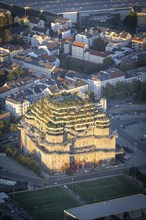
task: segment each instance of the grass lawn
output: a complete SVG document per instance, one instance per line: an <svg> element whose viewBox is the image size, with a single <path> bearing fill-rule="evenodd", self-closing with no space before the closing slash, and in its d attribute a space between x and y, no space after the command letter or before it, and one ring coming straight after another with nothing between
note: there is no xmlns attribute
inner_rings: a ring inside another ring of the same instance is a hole
<svg viewBox="0 0 146 220"><path fill-rule="evenodd" d="M14 200L25 210L34 218L35 214L35 205L36 207L36 220L49 220L47 219L54 220L63 220L63 213L64 209L78 206L80 205L64 191L62 187L52 187L54 188L50 188L31 192L27 192L14 194Z"/></svg>
<svg viewBox="0 0 146 220"><path fill-rule="evenodd" d="M120 197L136 194L140 192L139 190L123 177L121 176L115 176L113 177L100 179L98 180L89 181L80 183L76 183L72 185L68 185L68 187L79 195L86 201L89 203L93 203L102 201L107 200L114 199Z"/></svg>

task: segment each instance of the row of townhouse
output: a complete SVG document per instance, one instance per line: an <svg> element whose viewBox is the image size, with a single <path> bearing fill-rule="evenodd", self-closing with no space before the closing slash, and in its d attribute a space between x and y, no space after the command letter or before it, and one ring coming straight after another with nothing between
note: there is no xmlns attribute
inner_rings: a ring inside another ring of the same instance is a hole
<svg viewBox="0 0 146 220"><path fill-rule="evenodd" d="M22 46L18 45L14 45L16 46L13 46L9 48L5 49L7 48L0 47L0 62L9 61L7 60L12 60L14 56L20 53L24 50Z"/></svg>
<svg viewBox="0 0 146 220"><path fill-rule="evenodd" d="M135 72L132 70L133 74L131 73L132 74L125 73L115 68L114 69L110 69L106 71L100 71L98 75L93 75L87 80L89 88L89 90L93 91L95 96L99 98L101 97L102 88L106 86L108 83L112 85L116 85L118 81L119 82L122 82L131 83L135 80L137 80L143 82L141 83L146 82L146 77L145 72L146 74L146 68L143 68L140 70L137 69Z"/></svg>
<svg viewBox="0 0 146 220"><path fill-rule="evenodd" d="M67 72L65 77L68 79L72 80L83 79L87 84L88 82L88 89L93 92L95 96L99 99L101 98L101 96L102 88L106 86L108 83L112 85L116 85L118 81L119 82L124 82L131 83L135 80L138 80L143 83L146 82L146 67L141 67L127 72L125 73L116 68L111 68L105 71L100 71L97 75L93 74L89 76L85 74L81 74L76 72L70 71Z"/></svg>
<svg viewBox="0 0 146 220"><path fill-rule="evenodd" d="M76 35L75 36L75 41L80 42L82 42L86 44L90 47L94 45L93 44L94 40L101 38L106 40L109 42L106 47L106 51L112 51L115 49L121 48L127 46L131 41L132 45L132 49L133 48L137 50L145 50L146 38L146 36L145 35L141 36L133 36L129 33L124 31L120 33L108 30L95 30L90 28L88 31L87 29L83 32L79 33Z"/></svg>
<svg viewBox="0 0 146 220"><path fill-rule="evenodd" d="M27 57L19 55L20 56L15 56L13 60L13 61L18 64L23 68L27 68L25 69L32 70L33 72L37 72L35 73L39 75L44 75L49 78L51 78L51 71L53 70L54 66L48 63L34 59L33 58L29 56L29 58L27 55Z"/></svg>
<svg viewBox="0 0 146 220"><path fill-rule="evenodd" d="M19 16L18 15L14 17L14 23L18 23L20 25L26 25L31 29L34 27L44 28L45 26L45 21L38 18L39 17L27 16L23 16L25 15Z"/></svg>
<svg viewBox="0 0 146 220"><path fill-rule="evenodd" d="M12 81L11 83L7 83L2 86L4 87L0 87L0 98L4 98L8 97L8 96L16 93L20 91L22 91L36 84L41 80L39 79L34 79L29 77L25 77L27 78L17 80L14 82Z"/></svg>
<svg viewBox="0 0 146 220"><path fill-rule="evenodd" d="M6 110L10 112L12 116L18 117L22 116L27 110L29 106L33 103L35 103L46 96L50 95L54 95L64 93L79 94L77 95L85 99L86 93L88 90L88 84L82 80L77 80L73 81L66 79L62 79L61 82L58 80L55 81L55 85L50 84L52 83L38 82L37 84L30 87L25 90L16 93L6 98L5 102Z"/></svg>
<svg viewBox="0 0 146 220"><path fill-rule="evenodd" d="M61 86L59 82L56 82L55 85L50 86L44 90L46 96L47 95L55 95L63 93L67 93L76 94L81 97L84 98L86 97L86 94L88 90L88 86L87 82L82 81L84 80L78 79L77 79L73 81L66 78L61 80Z"/></svg>
<svg viewBox="0 0 146 220"><path fill-rule="evenodd" d="M43 20L37 17L31 16L24 16L26 15L18 16L18 15L14 17L14 23L19 23L21 25L27 25L29 28L31 30L36 27L42 29L40 28L45 28L46 26L46 22ZM51 28L54 32L58 32L56 31L66 28L70 28L72 27L72 23L71 19L66 18L62 17L58 17L52 22L51 23Z"/></svg>
<svg viewBox="0 0 146 220"><path fill-rule="evenodd" d="M25 91L24 86L23 89L22 97L20 97L20 93L22 92L22 87L20 91L20 87L19 89L19 95L16 99L16 96L12 97L7 97L5 102L6 108L6 110L10 112L13 116L18 117L23 115L31 104L36 102L45 97L45 96L52 95L60 94L65 92L66 93L78 94L82 98L86 97L86 94L88 90L92 91L97 98L100 99L101 97L101 92L102 88L106 86L108 83L112 85L116 85L118 81L119 82L125 82L130 83L135 80L138 80L142 82L146 82L146 76L145 74L146 70L145 66L134 71L128 71L126 74L121 71L120 70L115 68L109 69L106 71L101 71L96 75L87 76L87 78L81 79L82 78L82 74L72 71L67 71L65 79L61 79L61 83L57 80L54 85L42 83L43 82L37 82L37 84L30 87L25 87L30 91ZM37 91L35 88L33 87L37 87ZM42 85L42 90L41 88Z"/></svg>

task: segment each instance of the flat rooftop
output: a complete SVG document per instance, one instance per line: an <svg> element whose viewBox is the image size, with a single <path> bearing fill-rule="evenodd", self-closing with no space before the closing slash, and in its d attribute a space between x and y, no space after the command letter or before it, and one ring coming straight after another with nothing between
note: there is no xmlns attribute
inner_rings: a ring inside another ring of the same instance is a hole
<svg viewBox="0 0 146 220"><path fill-rule="evenodd" d="M21 7L28 7L33 8L37 10L42 10L47 11L58 14L60 13L71 12L91 11L102 10L112 9L121 8L126 9L127 7L131 7L138 4L139 6L139 4L143 5L144 4L143 0L135 0L131 1L127 0L122 0L117 3L116 1L106 0L81 0L80 1L76 0L51 0L53 1L47 0L42 0L44 1L36 0L26 0L22 1L18 0L4 0L0 1L3 2L7 4L11 4L20 6ZM98 5L97 3L98 1Z"/></svg>
<svg viewBox="0 0 146 220"><path fill-rule="evenodd" d="M98 218L114 215L126 212L135 211L141 209L146 208L146 196L142 194L136 194L138 195L134 195L120 198L106 201L93 204L89 205L82 206L65 210L64 209L64 213L70 214L76 218L74 219L83 220L92 220Z"/></svg>

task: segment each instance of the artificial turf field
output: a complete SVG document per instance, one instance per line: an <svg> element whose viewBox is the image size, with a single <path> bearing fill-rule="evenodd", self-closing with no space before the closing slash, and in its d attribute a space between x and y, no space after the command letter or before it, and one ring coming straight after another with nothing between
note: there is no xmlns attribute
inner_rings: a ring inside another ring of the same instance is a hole
<svg viewBox="0 0 146 220"><path fill-rule="evenodd" d="M63 220L63 211L65 208L69 208L79 206L79 204L66 193L65 192L62 188L62 187L57 186L59 187L54 187L40 190L31 192L27 192L16 194L14 194L14 199L23 209L27 211L27 213L31 215L35 220ZM35 209L35 205L36 207L36 212Z"/></svg>
<svg viewBox="0 0 146 220"><path fill-rule="evenodd" d="M115 176L108 178L104 178L96 180L78 183L75 183L72 187L72 185L67 186L75 192L88 203L93 203L107 200L114 199L120 197L131 195L139 193L139 190L127 180L122 176Z"/></svg>
<svg viewBox="0 0 146 220"><path fill-rule="evenodd" d="M14 194L14 200L25 210L32 216L35 217L35 205L36 207L36 220L49 220L47 219L56 220L63 220L63 210L69 208L75 207L80 205L72 198L71 198L69 194L64 191L63 187L57 186L59 187L55 187L43 189L37 191L20 193ZM78 183L68 185L68 187L82 197L87 203L91 203L103 201L120 197L125 196L131 195L139 193L139 190L128 181L121 176L114 176L114 177L98 179L98 180L89 181Z"/></svg>

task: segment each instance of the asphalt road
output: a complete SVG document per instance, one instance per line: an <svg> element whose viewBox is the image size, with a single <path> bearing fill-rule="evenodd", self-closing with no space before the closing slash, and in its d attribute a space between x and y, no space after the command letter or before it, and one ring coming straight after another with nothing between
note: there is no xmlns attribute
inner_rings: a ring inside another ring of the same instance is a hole
<svg viewBox="0 0 146 220"><path fill-rule="evenodd" d="M135 143L137 143L137 146L136 147L141 151L146 154L146 148L142 142L131 136L125 131L126 130L120 127L121 124L125 124L129 122L138 121L138 122L141 121L145 121L146 123L146 118L140 118L136 117L138 118L135 117L134 119L118 120L116 119L112 120L112 122L111 126L113 130L117 129L118 135L124 139L132 145L133 145L133 149L135 147Z"/></svg>
<svg viewBox="0 0 146 220"><path fill-rule="evenodd" d="M57 13L70 12L87 11L102 10L113 9L126 8L131 7L135 5L139 5L144 4L144 1L142 0L130 0L132 1L126 0L117 0L119 1L111 0L92 0L88 1L80 0L82 1L74 0L56 0L50 1L45 0L41 1L37 0L31 1L33 0L27 0L23 1L17 0L3 0L2 2L13 5L18 5L21 7L27 7L28 11L30 7L31 8L34 8L38 10L43 10L52 12Z"/></svg>

